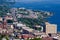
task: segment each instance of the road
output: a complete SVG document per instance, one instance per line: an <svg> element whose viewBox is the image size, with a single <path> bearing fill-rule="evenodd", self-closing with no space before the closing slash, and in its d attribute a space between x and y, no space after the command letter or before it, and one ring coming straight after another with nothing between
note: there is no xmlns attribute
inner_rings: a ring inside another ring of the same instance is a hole
<svg viewBox="0 0 60 40"><path fill-rule="evenodd" d="M12 8L11 11L11 13L13 17L14 21L17 21L16 12L17 9L16 8Z"/></svg>

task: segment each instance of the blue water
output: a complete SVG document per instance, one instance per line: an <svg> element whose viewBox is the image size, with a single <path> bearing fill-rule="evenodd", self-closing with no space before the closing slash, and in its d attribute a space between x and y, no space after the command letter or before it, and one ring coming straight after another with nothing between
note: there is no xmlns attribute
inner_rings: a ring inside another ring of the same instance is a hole
<svg viewBox="0 0 60 40"><path fill-rule="evenodd" d="M46 11L53 12L53 16L52 16L49 18L48 19L49 22L55 24L59 25L58 26L57 30L60 31L60 4L56 3L48 3L44 2L46 3L39 2L27 3L18 3L20 2L16 3L12 6L14 7L18 7L16 8L22 7L26 7L24 8L30 9L41 10Z"/></svg>

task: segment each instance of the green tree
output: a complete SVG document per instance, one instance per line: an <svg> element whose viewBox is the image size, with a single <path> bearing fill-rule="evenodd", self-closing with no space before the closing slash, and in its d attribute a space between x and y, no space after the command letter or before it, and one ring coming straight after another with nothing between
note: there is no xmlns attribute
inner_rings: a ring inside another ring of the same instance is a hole
<svg viewBox="0 0 60 40"><path fill-rule="evenodd" d="M9 40L8 35L2 35L1 33L0 38L0 40L2 40L2 38L6 38L6 40Z"/></svg>
<svg viewBox="0 0 60 40"><path fill-rule="evenodd" d="M26 39L29 40L43 40L40 38L35 38L33 39Z"/></svg>
<svg viewBox="0 0 60 40"><path fill-rule="evenodd" d="M9 2L6 0L0 0L0 16L2 16L6 15L7 12L10 12L10 8L11 6L10 5L15 3L16 2L11 3L13 2Z"/></svg>

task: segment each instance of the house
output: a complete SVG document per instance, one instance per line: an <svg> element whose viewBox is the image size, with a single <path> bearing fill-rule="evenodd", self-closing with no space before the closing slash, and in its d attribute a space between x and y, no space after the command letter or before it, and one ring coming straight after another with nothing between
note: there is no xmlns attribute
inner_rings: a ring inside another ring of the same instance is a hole
<svg viewBox="0 0 60 40"><path fill-rule="evenodd" d="M19 38L27 39L31 39L35 37L31 34L21 34L23 35L18 35Z"/></svg>
<svg viewBox="0 0 60 40"><path fill-rule="evenodd" d="M23 8L19 8L17 12L17 16L16 14L17 18L37 18L38 17L37 13L36 13L31 10Z"/></svg>
<svg viewBox="0 0 60 40"><path fill-rule="evenodd" d="M42 40L53 40L53 38L51 37L43 37Z"/></svg>
<svg viewBox="0 0 60 40"><path fill-rule="evenodd" d="M3 19L4 18L0 17L0 21L3 21Z"/></svg>
<svg viewBox="0 0 60 40"><path fill-rule="evenodd" d="M21 28L29 32L33 32L34 29L27 27L23 27Z"/></svg>
<svg viewBox="0 0 60 40"><path fill-rule="evenodd" d="M20 27L26 27L26 25L21 23L17 23L17 26Z"/></svg>
<svg viewBox="0 0 60 40"><path fill-rule="evenodd" d="M3 24L0 24L0 28L3 28Z"/></svg>
<svg viewBox="0 0 60 40"><path fill-rule="evenodd" d="M7 20L13 20L13 17L10 15L8 15L4 18Z"/></svg>

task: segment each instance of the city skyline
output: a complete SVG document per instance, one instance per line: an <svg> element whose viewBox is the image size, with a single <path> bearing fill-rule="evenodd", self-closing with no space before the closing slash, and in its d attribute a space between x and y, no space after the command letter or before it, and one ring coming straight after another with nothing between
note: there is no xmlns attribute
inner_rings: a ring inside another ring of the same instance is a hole
<svg viewBox="0 0 60 40"><path fill-rule="evenodd" d="M5 0L7 1L3 0L0 0L0 40L6 40L4 39L9 40L60 40L60 17L59 19L60 15L60 0Z"/></svg>

